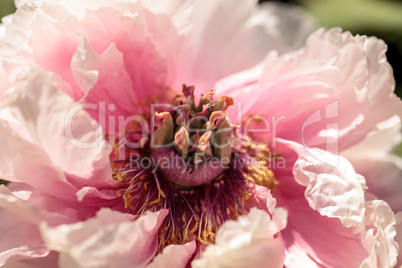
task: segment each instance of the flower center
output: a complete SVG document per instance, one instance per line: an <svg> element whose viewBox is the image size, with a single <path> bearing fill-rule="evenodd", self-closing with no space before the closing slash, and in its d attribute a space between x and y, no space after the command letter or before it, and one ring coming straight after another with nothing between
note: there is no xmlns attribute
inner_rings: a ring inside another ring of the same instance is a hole
<svg viewBox="0 0 402 268"><path fill-rule="evenodd" d="M197 186L205 184L218 177L229 165L232 153L231 142L231 133L234 128L230 123L226 115L226 109L235 103L231 97L224 95L220 96L216 101L213 101L214 89L202 96L198 105L195 105L194 96L194 87L189 87L183 86L183 96L178 96L175 101L180 105L168 107L168 111L158 113L157 111L154 116L154 123L155 129L151 141L152 156L154 163L165 164L159 166L159 172L167 179L182 187Z"/></svg>
<svg viewBox="0 0 402 268"><path fill-rule="evenodd" d="M183 86L183 95L178 95L169 104L157 105L156 111L150 119L143 119L152 126L150 131L144 131L139 124L133 124L127 127L124 133L114 138L115 150L111 157L111 165L114 179L122 182L122 187L117 192L123 199L126 208L136 215L141 215L149 211L169 210L169 214L165 219L159 231L159 250L170 244L182 244L195 239L204 244L214 243L216 230L227 220L235 219L248 212L247 202L256 185L263 185L272 190L278 184L267 164L274 158L266 145L254 143L250 138L240 135L237 127L230 123L225 111L235 103L231 97L223 95L213 101L215 90L201 96L199 103L195 105L194 88ZM136 143L141 146L129 146Z"/></svg>

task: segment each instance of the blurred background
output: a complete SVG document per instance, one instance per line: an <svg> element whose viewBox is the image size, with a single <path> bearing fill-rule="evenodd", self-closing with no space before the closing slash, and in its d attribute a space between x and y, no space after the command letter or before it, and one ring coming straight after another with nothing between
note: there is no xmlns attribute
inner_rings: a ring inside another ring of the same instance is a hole
<svg viewBox="0 0 402 268"><path fill-rule="evenodd" d="M354 34L373 36L383 39L388 45L387 57L393 68L396 81L396 93L400 98L402 95L402 1L394 0L303 0L283 0L278 2L286 2L295 4L304 7L316 20L319 25L326 28L339 27ZM15 11L13 0L0 0L0 18ZM398 149L398 154L402 156L402 144ZM260 0L260 2L273 1L275 0Z"/></svg>

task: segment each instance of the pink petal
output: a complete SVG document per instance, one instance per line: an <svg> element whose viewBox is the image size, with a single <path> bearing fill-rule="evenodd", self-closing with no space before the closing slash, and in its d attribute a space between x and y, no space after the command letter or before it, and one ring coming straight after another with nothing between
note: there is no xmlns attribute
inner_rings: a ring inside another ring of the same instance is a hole
<svg viewBox="0 0 402 268"><path fill-rule="evenodd" d="M3 99L3 104L7 106L22 124L28 128L33 138L36 142L52 160L50 161L60 167L66 172L74 175L86 178L91 178L91 174L95 171L103 168L104 176L98 176L97 179L102 178L110 178L111 174L109 166L109 156L112 148L107 148L97 123L84 111L78 106L74 106L73 100L64 93L58 90L48 74L42 71L35 69L15 86L14 91ZM75 160L80 158L80 162Z"/></svg>
<svg viewBox="0 0 402 268"><path fill-rule="evenodd" d="M39 257L34 259L26 260L22 260L1 266L4 268L36 268L53 267L57 267L58 265L58 254L55 252L51 252L45 257Z"/></svg>
<svg viewBox="0 0 402 268"><path fill-rule="evenodd" d="M272 196L269 189L268 188L264 186L254 185L254 189L249 189L248 192L250 193L250 197L245 204L245 209L249 211L252 208L256 208L258 209L272 212L273 208L275 207L276 203L275 199ZM267 208L267 200L271 201L270 202L270 204Z"/></svg>
<svg viewBox="0 0 402 268"><path fill-rule="evenodd" d="M195 253L196 243L193 241L182 245L170 245L164 248L162 252L156 256L150 264L145 267L149 268L181 268L186 266L190 259Z"/></svg>
<svg viewBox="0 0 402 268"><path fill-rule="evenodd" d="M194 25L191 40L193 43L188 67L182 66L190 72L188 76L182 78L178 83L183 83L194 84L203 91L207 91L213 84L218 79L232 73L252 66L258 62L269 50L277 47L276 41L270 34L265 32L264 24L271 26L272 20L263 21L258 19L258 15L263 16L262 11L259 15L255 14L255 21L257 21L253 26L251 17L254 15L255 1L241 1L236 9L231 9L232 5L231 1L196 1L192 15ZM256 48L256 44L253 40L259 44L260 40L269 46L265 49ZM234 33L235 28L243 30ZM251 42L244 42L244 40L251 40ZM210 30L215 27L215 31ZM237 58L232 56L237 54Z"/></svg>
<svg viewBox="0 0 402 268"><path fill-rule="evenodd" d="M0 227L0 235L2 238L0 241L0 265L7 263L11 263L19 260L37 258L47 256L49 251L45 246L41 238L38 228L38 224L43 221L46 221L51 226L63 223L71 223L75 221L68 217L59 214L46 211L19 198L9 191L4 185L0 185L0 215L2 219L2 223Z"/></svg>
<svg viewBox="0 0 402 268"><path fill-rule="evenodd" d="M57 225L63 223L70 223L75 222L75 220L65 216L59 214L54 212L50 212L43 210L38 207L27 202L19 198L8 190L4 185L0 185L0 191L1 197L0 201L1 201L0 205L2 208L12 212L23 220L30 223L37 225L41 222L45 220L48 224L52 226Z"/></svg>
<svg viewBox="0 0 402 268"><path fill-rule="evenodd" d="M88 92L94 85L98 79L99 73L96 69L99 61L99 55L95 52L91 46L85 38L81 36L79 39L79 44L77 49L71 61L71 67L75 82L79 88L82 93L86 96Z"/></svg>
<svg viewBox="0 0 402 268"><path fill-rule="evenodd" d="M178 91L183 83L194 84L203 91L209 89L217 79L252 66L259 62L270 49L277 49L283 51L297 46L314 27L311 19L302 11L296 8L283 8L274 4L258 5L252 0L243 2L234 10L231 2L226 0L212 1L174 1L156 4L152 1L144 1L140 3L116 3L107 0L94 2L70 1L68 6L63 3L36 1L37 7L22 0L17 3L20 8L16 18L16 27L11 27L7 36L12 56L7 70L13 73L14 78L23 68L34 61L46 70L54 72L60 88L77 100L83 96L83 86L87 90L94 81L94 71L91 75L90 83L83 85L75 71L74 55L78 46L77 33L87 39L100 56L114 42L117 48L124 56L124 69L129 75L134 92L138 95L136 101L148 100L158 92L164 92L166 84ZM296 29L299 39L284 34L290 20L293 33ZM47 40L46 50L42 44L43 39ZM158 52L165 56L166 60L161 58ZM136 14L141 14L142 21ZM167 74L166 64L170 70ZM21 46L27 43L31 46ZM210 31L211 26L216 30Z"/></svg>
<svg viewBox="0 0 402 268"><path fill-rule="evenodd" d="M107 193L103 189L101 196L93 191L87 192L86 196L100 205L117 208L119 198L113 188L118 184L111 179L109 161L110 148L81 148L76 146L66 136L65 131L70 128L71 132L81 143L87 139L92 140L97 138L99 133L97 123L83 111L76 113L73 117L72 127L65 119L65 115L72 104L72 100L54 87L54 84L46 74L36 70L29 75L26 80L22 80L14 90L12 95L7 96L3 101L11 105L1 111L0 131L5 138L0 155L2 175L4 179L15 181L23 181L49 196L63 199L65 203L61 206L67 205L71 208L77 208L77 190L89 184L93 187L107 187L111 190ZM84 214L85 209L89 213L86 217L94 214L94 208L89 209L81 205L79 211ZM78 162L73 159L79 155L83 161ZM20 110L18 105L22 105L25 109ZM68 174L64 174L67 170Z"/></svg>
<svg viewBox="0 0 402 268"><path fill-rule="evenodd" d="M310 36L304 49L281 56L271 53L266 59L264 69L256 68L228 78L216 84L217 92L233 95L235 99L242 102L241 119L249 120L244 115L252 114L257 115L263 115L268 121L270 129L264 135L273 139L277 137L289 139L310 147L317 147L335 153L357 143L371 131L390 126L400 120L401 103L393 92L394 84L389 65L385 57L386 45L381 41L376 39L363 37L353 37L349 32L341 33L340 29L333 29L328 31L319 30ZM236 86L239 77L248 82ZM237 114L233 112L232 117L236 122Z"/></svg>
<svg viewBox="0 0 402 268"><path fill-rule="evenodd" d="M0 140L0 145L2 149L0 152L0 176L5 179L16 181L23 181L37 189L52 196L64 199L75 199L75 192L78 190L67 181L62 170L54 165L48 155L37 145L33 144L18 136L18 134L15 130L11 128L9 124L1 120L0 121L0 135L4 138ZM22 154L19 152L25 152Z"/></svg>
<svg viewBox="0 0 402 268"><path fill-rule="evenodd" d="M371 157L367 155L366 156L358 159L350 159L356 170L366 178L368 189L367 191L376 195L380 199L386 201L391 207L395 213L401 211L402 211L402 201L400 195L402 191L402 160L398 156L392 155L380 157Z"/></svg>
<svg viewBox="0 0 402 268"><path fill-rule="evenodd" d="M95 72L100 72L99 87L114 86L109 89L105 88L101 89L108 92L108 97L113 96L115 101L129 102L131 104L148 100L157 92L161 93L165 90L166 66L165 60L158 54L148 32L146 32L140 18L127 10L123 13L113 8L105 1L99 4L87 4L86 8L98 10L88 10L83 14L79 14L69 7L82 3L77 1L65 6L60 3L45 3L39 8L30 4L23 5L15 18L18 22L8 35L10 60L7 60L7 71L14 73L13 77L22 70L21 66L34 62L44 69L54 73L60 89L66 92L76 101L82 98L95 82L96 78ZM113 43L119 52L114 63L109 66L103 62L111 58L110 53L97 61L93 57L103 54ZM97 52L86 55L79 46L79 33ZM116 94L116 91L130 93L130 99L124 94ZM117 77L122 78L121 74L128 79L127 81L115 79ZM85 82L79 77L79 73L85 76ZM128 105L125 109L133 109L135 105ZM23 48L20 43L30 45ZM122 81L116 85L110 82ZM41 43L46 40L46 47ZM99 8L103 5L110 8ZM124 92L123 87L130 89ZM130 115L136 110L130 110ZM90 58L85 60L85 55ZM25 25L33 25L29 28ZM19 60L24 64L18 64Z"/></svg>
<svg viewBox="0 0 402 268"><path fill-rule="evenodd" d="M352 228L347 228L337 219L325 217L316 211L312 210L307 202L304 198L298 199L283 199L277 196L278 204L285 207L288 211L288 225L281 233L285 242L286 248L286 258L285 263L286 267L299 267L302 262L304 267L359 267L360 263L369 255L361 243L361 239L360 235L354 233Z"/></svg>
<svg viewBox="0 0 402 268"><path fill-rule="evenodd" d="M16 262L20 260L38 258L48 255L49 251L43 243L42 241L36 225L35 225L22 221L9 212L0 209L0 214L2 217L2 225L0 228L0 233L2 238L2 242L0 242L0 264L2 268L4 264Z"/></svg>
<svg viewBox="0 0 402 268"><path fill-rule="evenodd" d="M117 100L122 101L125 109L133 109L135 108L124 105L127 102L135 103L149 100L157 94L162 94L165 89L166 84L165 80L166 76L166 62L158 53L149 35L145 30L141 19L122 15L121 13L110 9L100 9L96 11L88 11L85 18L81 22L78 32L84 36L92 46L98 54L102 54L109 50L112 44L116 44L114 49L119 51L114 63L109 67L104 64L113 54L116 58L116 52L109 52L99 63L99 85L96 84L94 90L98 86L104 91L108 92L109 97L116 95ZM119 82L119 79L113 79L113 77L121 77L120 72L126 72L125 76L128 76L129 80ZM130 91L124 94L131 94L129 99L125 95L121 95L126 91ZM105 83L109 83L112 88L108 89ZM121 105L117 101L116 106ZM112 81L117 84L111 84ZM124 90L125 87L130 90ZM136 110L131 110L132 113ZM99 29L95 31L92 29Z"/></svg>
<svg viewBox="0 0 402 268"><path fill-rule="evenodd" d="M146 85L141 86L134 91L133 86L130 76L125 69L124 56L113 44L104 51L102 55L97 54L86 40L83 40L87 54L96 54L93 58L87 60L95 62L92 67L88 66L89 70L95 70L98 74L98 79L90 90L85 98L86 104L85 103L86 110L105 130L113 134L113 131L124 132L126 126L119 121L119 118L125 118L135 114L141 114L141 108L138 104L138 101L142 100L142 96L139 96L138 92L143 92ZM114 121L112 124L109 124L112 117ZM85 88L89 88L92 81ZM81 47L78 49L85 49Z"/></svg>
<svg viewBox="0 0 402 268"><path fill-rule="evenodd" d="M113 192L114 196L107 195L106 191L97 190L96 194L91 192L94 188L91 187L90 189L83 198L85 198L84 202L77 197L77 199L67 200L57 197L51 196L40 191L40 189L36 189L24 183L20 183L12 182L7 185L7 188L17 197L28 202L29 204L34 205L45 211L59 214L77 220L85 220L95 215L100 206L113 208L119 210L124 210L124 204L122 204L121 198L116 198L116 190L108 190ZM81 192L89 187L83 187L77 194L77 195ZM95 203L99 206L94 206Z"/></svg>
<svg viewBox="0 0 402 268"><path fill-rule="evenodd" d="M267 52L273 49L287 51L290 47L301 46L300 42L313 30L312 20L301 10L290 6L285 8L275 4L256 5L256 1L243 1L233 10L231 1L224 0L210 1L166 1L162 4L155 1L143 1L144 10L132 9L132 12L137 11L141 12L145 17L144 21L154 36L155 44L162 55L166 56L169 68L168 84L174 89L179 90L183 83L195 85L198 89L206 92L212 87L214 82L223 77L250 67L261 61ZM292 21L292 33L297 32L299 38L287 36L286 23Z"/></svg>
<svg viewBox="0 0 402 268"><path fill-rule="evenodd" d="M232 2L228 1L209 1L210 3L203 1L198 4L196 2L194 18L196 24L194 40L196 45L195 50L194 67L190 69L194 72L192 81L203 90L208 90L218 79L253 66L262 60L269 51L274 50L285 51L288 46L294 44L288 44L284 45L282 32L278 31L278 25L283 25L281 21L286 19L286 12L280 12L279 9L272 8L273 4L260 6L255 6L255 1L242 1L241 6L237 7L236 12L231 11ZM294 14L298 17L304 17L304 13L295 11ZM313 30L311 26L304 34L305 36ZM219 30L211 31L211 27L217 27L219 24ZM233 34L234 27L240 29ZM243 41L248 39L248 43ZM262 42L266 46L261 46Z"/></svg>
<svg viewBox="0 0 402 268"><path fill-rule="evenodd" d="M94 11L87 11L85 17L80 23L77 30L81 35L78 48L73 58L71 66L75 81L85 95L86 109L111 136L116 132L123 133L127 124L124 120L133 115L142 115L151 109L150 105L156 100L167 98L165 90L166 63L156 50L152 41L144 30L144 26L139 18L124 16L120 13L112 9L102 9Z"/></svg>
<svg viewBox="0 0 402 268"><path fill-rule="evenodd" d="M353 165L357 172L365 177L369 192L375 195L380 199L386 201L395 212L402 211L402 199L399 197L402 190L402 159L391 152L401 141L400 125L395 125L394 127L382 130L368 137L359 143L346 150L341 152Z"/></svg>
<svg viewBox="0 0 402 268"><path fill-rule="evenodd" d="M293 174L295 181L306 188L295 187L291 182L291 177L285 177L286 171L280 177L283 183L279 185L275 196L279 205L285 207L289 213L288 225L282 232L287 251L285 264L289 267L297 267L301 263L305 263L306 267L357 267L364 263L370 267L377 267L377 262L382 262L381 267L391 267L396 257L396 248L394 239L395 231L392 226L395 222L392 212L385 202L376 200L372 201L365 201L364 193L365 185L364 178L355 173L350 163L343 156L336 157L327 153L322 155L320 160L311 155L300 145L279 140L281 147L285 144L296 152L299 157L293 165L294 156L285 150L281 150L285 159L291 160L286 164L293 167ZM335 167L327 163L338 163Z"/></svg>
<svg viewBox="0 0 402 268"><path fill-rule="evenodd" d="M31 23L32 34L29 38L29 43L32 55L35 61L41 68L59 75L67 84L71 86L72 91L67 92L76 101L82 97L82 92L75 86L73 74L70 67L72 58L78 46L77 41L76 33L75 31L78 23L78 19L68 14L64 8L58 7L56 9L54 5L46 6L45 4L45 8L38 10L35 18ZM63 84L59 83L59 88L64 89ZM43 40L46 40L46 46L43 45Z"/></svg>
<svg viewBox="0 0 402 268"><path fill-rule="evenodd" d="M157 238L158 230L163 220L167 214L167 210L154 213L150 212L133 221L134 217L132 214L125 214L104 208L98 212L96 217L83 222L69 225L60 225L56 227L50 227L45 223L41 225L41 231L47 247L60 252L60 267L135 267L140 267L146 265L155 256L157 249Z"/></svg>

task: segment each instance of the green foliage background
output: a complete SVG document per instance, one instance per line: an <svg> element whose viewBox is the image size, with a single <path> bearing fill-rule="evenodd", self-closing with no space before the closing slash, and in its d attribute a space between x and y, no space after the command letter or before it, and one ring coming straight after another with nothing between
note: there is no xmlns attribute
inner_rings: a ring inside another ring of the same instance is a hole
<svg viewBox="0 0 402 268"><path fill-rule="evenodd" d="M14 4L12 0L0 0L0 17L2 17L8 14L10 14L14 12L15 10Z"/></svg>

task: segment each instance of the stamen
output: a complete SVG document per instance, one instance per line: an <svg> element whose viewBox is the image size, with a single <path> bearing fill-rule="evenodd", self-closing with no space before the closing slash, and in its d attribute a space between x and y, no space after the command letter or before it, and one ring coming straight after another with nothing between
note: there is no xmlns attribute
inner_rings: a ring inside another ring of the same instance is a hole
<svg viewBox="0 0 402 268"><path fill-rule="evenodd" d="M176 124L180 126L187 126L187 125L189 121L189 117L191 109L191 107L187 105L183 105L179 107L178 110L179 115L176 120Z"/></svg>
<svg viewBox="0 0 402 268"><path fill-rule="evenodd" d="M206 151L210 150L209 141L213 133L214 132L208 131L201 136L201 137L198 142L198 150L207 152Z"/></svg>
<svg viewBox="0 0 402 268"><path fill-rule="evenodd" d="M246 203L256 185L263 185L273 190L278 183L268 165L273 157L267 145L256 143L248 137L242 136L236 131L239 127L230 123L225 111L235 103L230 96L223 95L213 102L214 89L201 97L199 107L194 106L194 86L183 86L183 95L176 96L171 103L177 106L165 112L156 112L153 117L147 116L147 123L153 122L154 128L150 133L143 131L136 125L127 127L126 132L114 137L108 137L114 144L114 152L110 156L113 179L122 183L122 188L117 190L117 195L123 199L125 208L135 215L142 215L148 211L169 210L169 214L165 219L159 230L159 251L171 244L183 244L195 239L200 243L207 245L215 242L216 232L225 221L237 219L240 215L247 214ZM149 165L140 166L141 161L131 162L131 155L136 155L141 160L146 160ZM125 144L127 140L140 146L136 149Z"/></svg>
<svg viewBox="0 0 402 268"><path fill-rule="evenodd" d="M216 102L215 106L214 107L214 111L217 111L221 110L226 111L229 107L234 105L234 100L232 97L228 96L225 94L224 94L220 96Z"/></svg>
<svg viewBox="0 0 402 268"><path fill-rule="evenodd" d="M215 89L211 89L210 92L201 95L201 99L200 102L199 107L203 107L203 105L211 103L213 101L213 97L216 91Z"/></svg>
<svg viewBox="0 0 402 268"><path fill-rule="evenodd" d="M209 122L210 126L210 129L215 129L219 128L219 126L223 119L225 119L226 115L221 111L215 111L211 114Z"/></svg>
<svg viewBox="0 0 402 268"><path fill-rule="evenodd" d="M183 84L182 88L184 96L187 98L187 102L186 103L193 109L195 109L195 99L194 95L195 87L193 86L187 86Z"/></svg>
<svg viewBox="0 0 402 268"><path fill-rule="evenodd" d="M160 113L156 112L154 116L154 123L157 129L156 129L154 133L153 140L155 146L159 146L169 144L173 141L173 130L174 126L173 124L173 120L170 114L171 113L166 112Z"/></svg>
<svg viewBox="0 0 402 268"><path fill-rule="evenodd" d="M189 150L189 145L190 147L189 140L189 135L185 127L181 127L179 131L177 133L176 131L174 142L175 142L177 151L179 151L184 159L187 159Z"/></svg>
<svg viewBox="0 0 402 268"><path fill-rule="evenodd" d="M219 122L217 131L214 133L213 142L211 143L214 143L213 150L213 155L220 159L222 164L223 164L226 168L229 162L228 160L231 158L232 149L231 148L231 140L230 133L231 129L230 125L226 119L224 119Z"/></svg>

